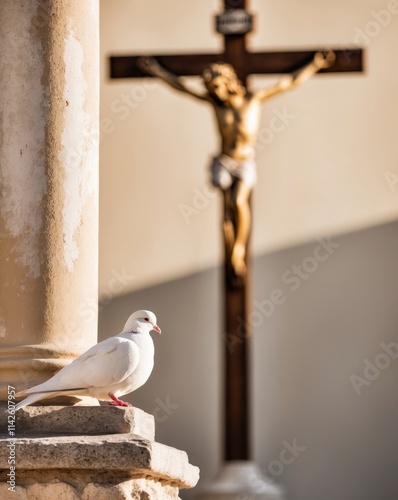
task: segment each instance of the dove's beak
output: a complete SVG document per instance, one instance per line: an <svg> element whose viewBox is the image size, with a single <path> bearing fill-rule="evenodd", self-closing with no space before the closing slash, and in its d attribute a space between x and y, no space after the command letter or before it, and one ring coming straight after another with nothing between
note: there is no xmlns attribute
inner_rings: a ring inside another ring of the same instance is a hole
<svg viewBox="0 0 398 500"><path fill-rule="evenodd" d="M153 328L153 330L160 334L161 334L161 330L159 326L158 325L154 325Z"/></svg>

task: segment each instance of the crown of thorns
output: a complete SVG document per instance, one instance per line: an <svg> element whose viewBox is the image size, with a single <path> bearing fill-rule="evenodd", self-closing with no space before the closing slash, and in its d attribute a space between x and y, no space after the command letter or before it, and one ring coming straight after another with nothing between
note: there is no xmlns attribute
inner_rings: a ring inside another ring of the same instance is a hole
<svg viewBox="0 0 398 500"><path fill-rule="evenodd" d="M231 79L237 79L237 75L234 69L230 64L224 63L213 63L208 66L203 72L203 78L206 82L210 82L214 78L218 76L222 76Z"/></svg>
<svg viewBox="0 0 398 500"><path fill-rule="evenodd" d="M242 82L238 78L236 72L231 65L226 63L219 62L210 64L202 73L202 77L205 83L206 84L211 82L214 78L219 77L223 77L226 81L230 90L236 93L244 89Z"/></svg>

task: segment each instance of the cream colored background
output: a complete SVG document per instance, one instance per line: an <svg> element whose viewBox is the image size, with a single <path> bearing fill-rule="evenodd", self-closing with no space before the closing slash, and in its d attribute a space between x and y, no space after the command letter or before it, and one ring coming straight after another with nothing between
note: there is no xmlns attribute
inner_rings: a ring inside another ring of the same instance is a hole
<svg viewBox="0 0 398 500"><path fill-rule="evenodd" d="M160 1L102 0L101 6L102 86L101 197L101 248L100 289L107 293L114 271L126 269L133 276L122 291L128 291L206 268L220 261L221 249L218 227L220 212L217 198L210 199L208 205L186 223L179 210L179 204L193 205L194 189L203 190L207 182L208 157L217 150L217 137L210 109L157 83L140 80L110 81L108 77L108 58L109 54L193 52L214 51L221 49L221 38L213 33L212 22L221 2L216 0ZM258 254L304 242L320 234L345 232L394 219L398 210L398 196L392 192L384 176L384 171L398 172L396 131L398 124L398 69L395 50L398 40L398 15L394 14L388 26L381 28L379 35L370 39L366 57L366 74L319 76L297 91L275 98L265 106L260 136L268 140L267 128L276 109L295 116L268 144L259 143L257 159L259 180L254 199L254 253ZM373 19L371 12L386 9L387 0L311 1L304 2L267 0L252 2L251 10L257 15L257 28L249 43L252 50L338 46L353 44L358 29L364 30ZM270 77L253 77L249 83L255 87L269 86L274 80ZM126 94L131 96L130 108L120 100Z"/></svg>

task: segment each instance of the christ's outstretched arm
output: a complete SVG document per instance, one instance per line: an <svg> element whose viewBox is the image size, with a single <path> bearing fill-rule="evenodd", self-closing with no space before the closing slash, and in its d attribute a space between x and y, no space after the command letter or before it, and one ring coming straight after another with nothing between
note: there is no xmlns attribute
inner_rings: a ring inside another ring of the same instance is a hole
<svg viewBox="0 0 398 500"><path fill-rule="evenodd" d="M161 79L166 83L175 89L188 94L196 98L203 100L208 101L208 93L199 93L187 86L183 79L183 78L177 76L167 70L159 64L155 58L149 57L143 57L138 60L138 65L140 69L152 75Z"/></svg>
<svg viewBox="0 0 398 500"><path fill-rule="evenodd" d="M333 65L336 57L333 51L323 52L318 52L316 53L312 62L302 68L293 74L282 77L276 85L267 89L261 90L256 92L256 95L261 102L265 102L269 98L273 96L286 91L295 89L305 83L313 76L322 69L326 69Z"/></svg>

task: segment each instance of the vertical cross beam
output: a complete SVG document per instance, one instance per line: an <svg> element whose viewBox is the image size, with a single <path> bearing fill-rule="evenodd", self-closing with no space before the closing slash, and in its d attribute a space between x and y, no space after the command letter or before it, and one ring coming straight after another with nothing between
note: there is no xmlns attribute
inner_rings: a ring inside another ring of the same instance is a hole
<svg viewBox="0 0 398 500"><path fill-rule="evenodd" d="M246 87L247 70L248 72L246 57L247 52L246 43L246 34L242 34L238 35L224 35L224 62L231 64L234 68L239 78ZM229 9L235 10L236 9L246 9L246 0L224 0L224 7L226 12Z"/></svg>
<svg viewBox="0 0 398 500"><path fill-rule="evenodd" d="M246 256L247 273L240 284L232 284L228 278L229 271L227 262L224 267L224 281L225 285L224 308L225 328L227 341L225 347L224 398L225 402L224 409L224 455L226 460L246 460L250 459L249 410L249 338L247 328L247 319L249 314L251 271L250 244L248 246Z"/></svg>
<svg viewBox="0 0 398 500"><path fill-rule="evenodd" d="M250 440L249 429L250 425L249 398L249 337L246 328L250 302L249 298L251 282L251 267L250 242L246 251L246 260L247 272L241 281L234 283L229 279L230 274L228 249L225 245L224 282L224 313L225 329L227 342L225 346L224 397L224 460L248 460L250 456ZM233 66L240 80L246 86L247 68L245 58L246 52L246 35L224 35L224 60ZM246 9L246 0L225 0L225 10L232 9Z"/></svg>

